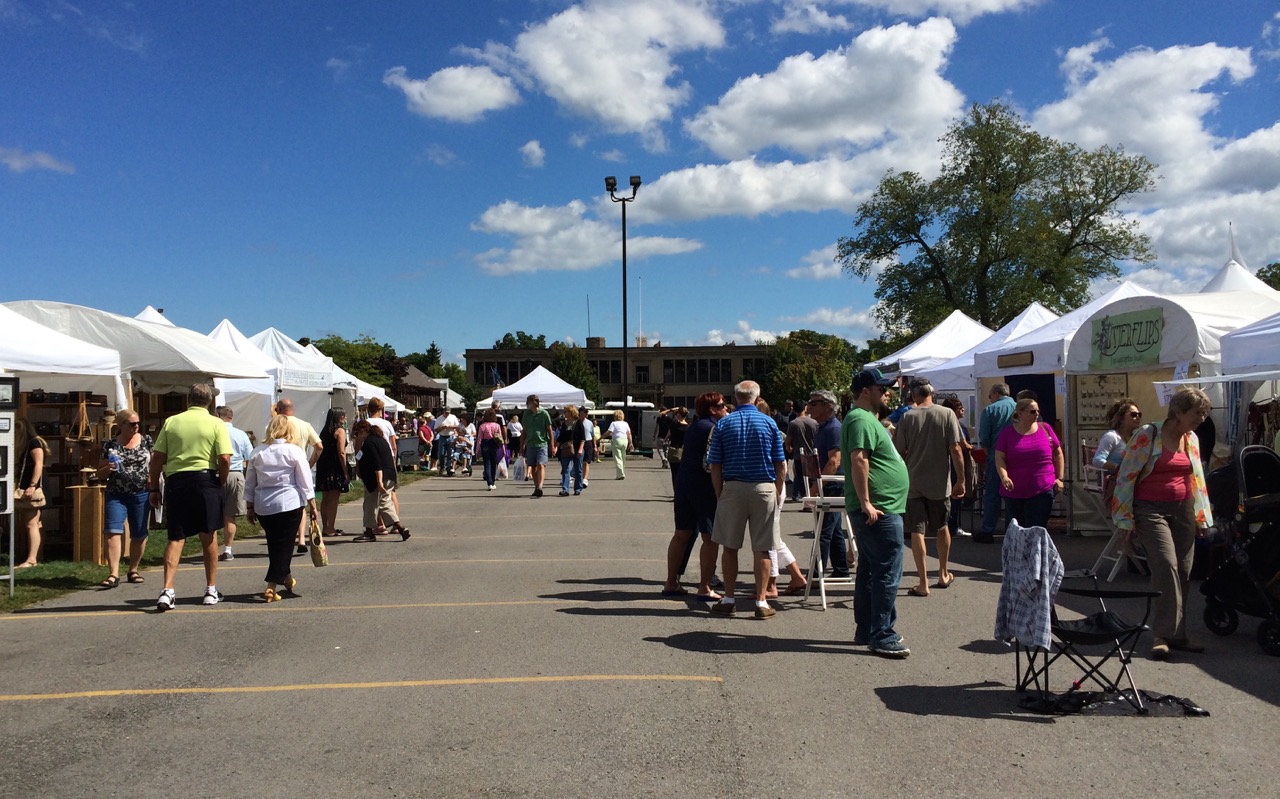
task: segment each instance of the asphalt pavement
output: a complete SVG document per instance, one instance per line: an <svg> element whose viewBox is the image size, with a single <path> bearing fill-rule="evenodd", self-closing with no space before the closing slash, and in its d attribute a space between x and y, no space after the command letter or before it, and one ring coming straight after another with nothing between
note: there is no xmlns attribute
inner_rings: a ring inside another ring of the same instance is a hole
<svg viewBox="0 0 1280 799"><path fill-rule="evenodd" d="M1156 663L1139 656L1132 666L1141 687L1190 699L1211 712L1209 718L1034 715L1018 708L1012 650L991 639L1000 575L1000 548L959 539L953 549L956 584L922 599L899 594L899 626L913 653L906 661L884 660L852 644L851 590L836 587L829 610L784 597L772 619L712 617L699 602L659 596L671 526L670 477L651 460L631 460L626 481L615 480L611 463L596 464L583 496L530 498L531 486L502 481L491 493L479 477L429 478L401 491L401 513L413 536L362 543L333 539L327 569L296 558L299 597L267 605L260 600L267 553L259 541L240 542L235 561L220 565L221 605L204 608L199 562L184 563L175 611L154 612L161 576L150 570L146 584L81 592L0 618L0 794L16 797L811 797L1160 796L1276 796L1280 660L1261 653L1248 618L1235 635L1215 639L1200 625L1197 595L1192 626L1209 651ZM1061 536L1057 542L1068 569L1091 565L1104 540ZM783 533L802 561L809 551L812 517L788 504ZM345 505L339 526L359 532L359 505ZM1125 574L1118 585L1142 585Z"/></svg>

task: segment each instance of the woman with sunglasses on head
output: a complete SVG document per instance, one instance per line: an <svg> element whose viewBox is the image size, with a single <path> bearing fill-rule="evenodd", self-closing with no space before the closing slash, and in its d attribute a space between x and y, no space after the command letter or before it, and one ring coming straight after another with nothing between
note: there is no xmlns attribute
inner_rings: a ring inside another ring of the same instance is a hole
<svg viewBox="0 0 1280 799"><path fill-rule="evenodd" d="M1039 402L1032 397L1017 401L1012 423L999 434L996 441L996 467L1001 486L1000 492L1007 502L1007 518L1017 520L1022 527L1047 527L1055 495L1062 490L1065 462L1060 442L1050 425L1040 420Z"/></svg>
<svg viewBox="0 0 1280 799"><path fill-rule="evenodd" d="M1114 403L1108 410L1106 418L1111 428L1100 439L1091 462L1092 466L1105 471L1113 475L1118 472L1123 458L1127 443L1141 423L1142 415L1135 401L1129 398L1123 398Z"/></svg>
<svg viewBox="0 0 1280 799"><path fill-rule="evenodd" d="M1111 515L1117 528L1135 536L1145 549L1152 589L1161 593L1152 603L1151 627L1154 637L1151 658L1161 660L1167 658L1171 649L1201 653L1205 647L1187 638L1186 607L1196 537L1214 525L1195 429L1207 419L1211 406L1208 396L1199 389L1185 387L1177 391L1169 402L1167 419L1140 427L1130 440L1119 469Z"/></svg>
<svg viewBox="0 0 1280 799"><path fill-rule="evenodd" d="M152 437L141 433L139 414L128 408L116 412L117 436L103 443L100 463L97 469L97 478L106 480L104 515L104 530L109 576L98 585L107 589L116 588L121 581L118 575L123 546L123 534L127 520L130 537L128 583L141 583L145 581L138 571L148 536L147 517L149 508L148 473L153 444Z"/></svg>

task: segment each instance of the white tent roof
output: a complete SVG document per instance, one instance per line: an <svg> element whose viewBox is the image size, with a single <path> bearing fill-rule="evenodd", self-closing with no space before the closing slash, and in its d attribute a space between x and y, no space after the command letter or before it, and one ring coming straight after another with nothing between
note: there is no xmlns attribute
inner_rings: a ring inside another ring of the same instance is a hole
<svg viewBox="0 0 1280 799"><path fill-rule="evenodd" d="M1212 293L1228 291L1246 291L1267 294L1280 294L1256 276L1244 265L1233 258L1227 262L1201 290L1201 293Z"/></svg>
<svg viewBox="0 0 1280 799"><path fill-rule="evenodd" d="M334 385L332 360L317 351L310 351L275 328L270 327L249 338L250 343L273 360L280 364L279 385L281 389L329 389Z"/></svg>
<svg viewBox="0 0 1280 799"><path fill-rule="evenodd" d="M125 407L127 399L121 379L121 361L119 353L114 350L85 342L44 326L4 306L0 306L0 369L16 374L30 388L53 388L41 382L54 375L68 375L81 379L89 375L99 379L94 381L110 385L116 408Z"/></svg>
<svg viewBox="0 0 1280 799"><path fill-rule="evenodd" d="M544 367L539 365L527 375L514 383L496 390L490 399L485 402L486 407L496 398L503 408L524 408L528 395L537 394L543 407L563 407L571 404L582 407L587 405L587 399L584 391L568 383Z"/></svg>
<svg viewBox="0 0 1280 799"><path fill-rule="evenodd" d="M1053 373L1062 369L1066 361L1067 350L1078 329L1096 310L1117 299L1138 296L1154 296L1152 293L1126 280L1115 288L1090 302L1029 333L1008 340L1001 346L975 353L974 368L975 378L998 377L1008 372L1031 373ZM1014 369L1004 369L998 366L998 360L1002 355L1029 353L1033 356L1031 365Z"/></svg>
<svg viewBox="0 0 1280 799"><path fill-rule="evenodd" d="M172 327L176 325L151 305L147 305L143 310L134 317L136 319Z"/></svg>
<svg viewBox="0 0 1280 799"><path fill-rule="evenodd" d="M931 384L938 390L975 390L974 364L976 354L999 347L1007 341L1029 333L1060 318L1038 302L1032 302L1017 316L981 343L939 366L926 370L922 374L930 379Z"/></svg>
<svg viewBox="0 0 1280 799"><path fill-rule="evenodd" d="M1226 374L1249 373L1280 370L1280 314L1275 314L1223 335L1220 341L1222 371Z"/></svg>
<svg viewBox="0 0 1280 799"><path fill-rule="evenodd" d="M989 338L994 332L973 320L958 309L924 335L900 350L867 366L880 368L889 375L897 374L916 375L926 373L929 369L942 364Z"/></svg>
<svg viewBox="0 0 1280 799"><path fill-rule="evenodd" d="M371 398L375 397L381 400L388 411L397 412L405 410L406 406L390 398L383 389L361 380L332 362L331 376L334 386L343 385L355 388L357 406L363 406ZM302 349L315 355L326 358L321 351L312 344L308 344Z"/></svg>
<svg viewBox="0 0 1280 799"><path fill-rule="evenodd" d="M263 370L276 377L282 367L280 363L257 347L240 331L229 320L224 318L208 335L210 339L223 345L258 363Z"/></svg>
<svg viewBox="0 0 1280 799"><path fill-rule="evenodd" d="M1087 335L1075 337L1069 348L1065 370L1070 373L1090 373L1091 338L1092 322L1113 315L1141 310L1162 308L1164 317L1160 340L1160 364L1165 366L1194 361L1201 363L1201 373L1210 374L1220 371L1222 336L1269 315L1280 313L1280 293L1265 294L1253 292L1224 292L1161 296L1149 295L1116 300L1096 310L1082 323Z"/></svg>
<svg viewBox="0 0 1280 799"><path fill-rule="evenodd" d="M82 306L58 302L29 300L6 303L6 307L38 323L80 340L117 350L120 355L122 371L130 374L145 390L155 392L184 391L194 382L215 377L265 377L266 373L256 362L207 338L198 332L178 327L168 327Z"/></svg>

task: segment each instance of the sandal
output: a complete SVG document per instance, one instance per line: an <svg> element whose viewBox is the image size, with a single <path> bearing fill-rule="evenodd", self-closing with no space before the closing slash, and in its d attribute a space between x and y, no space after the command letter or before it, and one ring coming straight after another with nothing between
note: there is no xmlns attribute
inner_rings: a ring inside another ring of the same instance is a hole
<svg viewBox="0 0 1280 799"><path fill-rule="evenodd" d="M930 594L926 591L922 591L917 587L913 586L907 592L909 596L916 597L927 598Z"/></svg>
<svg viewBox="0 0 1280 799"><path fill-rule="evenodd" d="M790 596L802 595L808 587L808 583L795 585L790 584L783 590L783 594Z"/></svg>
<svg viewBox="0 0 1280 799"><path fill-rule="evenodd" d="M300 596L296 593L296 588L298 581L294 578L290 577L289 585L283 587L283 591L294 597Z"/></svg>
<svg viewBox="0 0 1280 799"><path fill-rule="evenodd" d="M138 571L130 571L127 575L127 581L130 583L137 583L135 584L145 583L145 579Z"/></svg>
<svg viewBox="0 0 1280 799"><path fill-rule="evenodd" d="M119 575L110 575L99 584L100 587L106 589L115 589L120 583Z"/></svg>
<svg viewBox="0 0 1280 799"><path fill-rule="evenodd" d="M267 588L264 592L263 597L265 602L269 603L281 600L282 598L275 590Z"/></svg>

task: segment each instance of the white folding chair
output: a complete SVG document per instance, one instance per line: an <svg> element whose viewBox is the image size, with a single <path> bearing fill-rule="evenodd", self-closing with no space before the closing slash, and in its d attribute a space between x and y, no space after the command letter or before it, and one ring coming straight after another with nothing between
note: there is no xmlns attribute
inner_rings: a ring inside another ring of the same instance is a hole
<svg viewBox="0 0 1280 799"><path fill-rule="evenodd" d="M843 487L844 479L842 475L821 475L811 483L818 488L816 495L808 496L810 483L806 483L806 508L812 502L813 516L813 538L806 577L807 582L801 603L807 602L813 587L816 583L823 611L827 609L827 585L854 585L858 553L845 507L843 492L836 496L826 496L825 488L831 484ZM827 513L838 513L847 536L849 551L850 573L848 577L828 577L825 573L827 564L821 559L821 533ZM813 474L818 474L817 456L808 456L813 458Z"/></svg>
<svg viewBox="0 0 1280 799"><path fill-rule="evenodd" d="M1106 578L1108 582L1113 582L1127 556L1145 562L1145 556L1125 551L1125 535L1120 529L1114 529L1112 535L1107 542L1091 570L1093 574L1101 575L1105 563L1112 563ZM1092 465L1092 459L1096 448L1082 439L1081 448L1085 492L1095 496L1104 516L1109 519L1109 511L1104 502L1106 471Z"/></svg>

